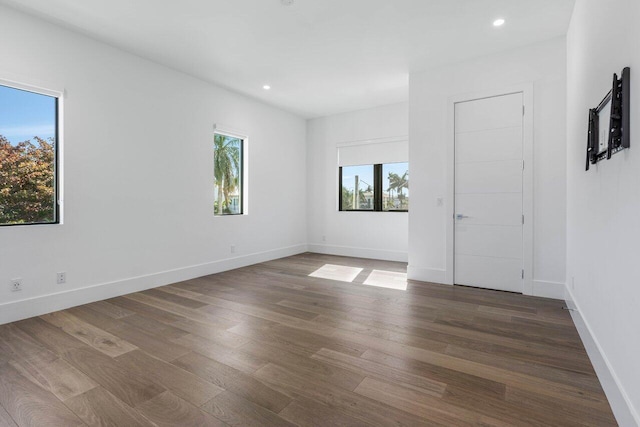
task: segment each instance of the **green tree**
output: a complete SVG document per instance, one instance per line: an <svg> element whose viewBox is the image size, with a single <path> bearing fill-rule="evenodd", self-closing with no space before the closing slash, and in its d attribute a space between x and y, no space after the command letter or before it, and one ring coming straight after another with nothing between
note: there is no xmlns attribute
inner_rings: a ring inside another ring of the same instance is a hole
<svg viewBox="0 0 640 427"><path fill-rule="evenodd" d="M404 188L408 189L409 187L408 170L401 176L393 172L389 172L388 178L389 182L389 188L386 190L390 192L395 191L397 196L401 203L401 206L405 207L405 196L402 191ZM392 205L392 197L390 197L389 204Z"/></svg>
<svg viewBox="0 0 640 427"><path fill-rule="evenodd" d="M230 195L237 187L239 183L239 179L241 158L241 140L236 138L231 138L225 135L215 134L214 139L214 170L215 184L218 188L218 196L216 213L220 214L225 213L229 213ZM224 202L221 198L224 197Z"/></svg>
<svg viewBox="0 0 640 427"><path fill-rule="evenodd" d="M389 187L386 191L389 193L389 197L387 201L387 208L392 208L394 207L393 202L394 198L393 193L394 191L397 192L397 189L398 175L392 172L389 172L388 178L389 182Z"/></svg>
<svg viewBox="0 0 640 427"><path fill-rule="evenodd" d="M372 207L367 203L366 193L372 193L373 191L371 185L367 184L367 188L365 189L360 188L359 191L360 207L367 209ZM364 184L364 181L360 181L363 182Z"/></svg>
<svg viewBox="0 0 640 427"><path fill-rule="evenodd" d="M397 184L398 195L399 199L404 197L404 195L402 191L404 188L408 189L409 187L408 172L407 170L403 175L399 177Z"/></svg>
<svg viewBox="0 0 640 427"><path fill-rule="evenodd" d="M344 210L353 209L353 191L349 190L347 187L343 186L342 189L342 209Z"/></svg>
<svg viewBox="0 0 640 427"><path fill-rule="evenodd" d="M53 137L48 140L37 137L32 138L35 143L27 141L12 145L4 136L0 135L0 224L51 222L55 220L55 177L54 164L55 154Z"/></svg>

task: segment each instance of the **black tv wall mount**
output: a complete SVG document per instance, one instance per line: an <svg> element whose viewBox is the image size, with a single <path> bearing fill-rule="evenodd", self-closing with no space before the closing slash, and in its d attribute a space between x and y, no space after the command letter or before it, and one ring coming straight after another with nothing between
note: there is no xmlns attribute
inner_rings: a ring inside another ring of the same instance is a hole
<svg viewBox="0 0 640 427"><path fill-rule="evenodd" d="M612 155L630 146L630 67L625 67L620 78L614 73L612 88L603 99L598 106L589 110L589 121L586 166L586 170L589 170L590 165L605 159L610 159Z"/></svg>

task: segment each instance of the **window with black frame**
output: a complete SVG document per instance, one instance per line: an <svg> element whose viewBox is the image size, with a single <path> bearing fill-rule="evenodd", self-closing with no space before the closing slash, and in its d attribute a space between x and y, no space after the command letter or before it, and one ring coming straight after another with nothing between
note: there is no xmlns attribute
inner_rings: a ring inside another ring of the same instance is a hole
<svg viewBox="0 0 640 427"><path fill-rule="evenodd" d="M390 163L382 165L382 206L384 211L408 211L409 207L409 173L407 161L400 163Z"/></svg>
<svg viewBox="0 0 640 427"><path fill-rule="evenodd" d="M409 208L409 174L407 161L397 163L390 163L367 165L343 166L339 168L339 211L375 211L398 212L407 212Z"/></svg>
<svg viewBox="0 0 640 427"><path fill-rule="evenodd" d="M47 95L5 85L0 85L0 226L42 224L59 224L57 151L58 139L58 117L59 99L55 96Z"/></svg>
<svg viewBox="0 0 640 427"><path fill-rule="evenodd" d="M225 215L243 215L243 149L244 141L242 138L215 132L214 138L214 214L222 216Z"/></svg>

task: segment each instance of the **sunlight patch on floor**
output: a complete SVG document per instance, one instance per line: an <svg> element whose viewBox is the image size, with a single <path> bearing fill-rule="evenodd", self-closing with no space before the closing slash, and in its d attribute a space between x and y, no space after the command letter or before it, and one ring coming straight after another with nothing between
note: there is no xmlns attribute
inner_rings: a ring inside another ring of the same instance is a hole
<svg viewBox="0 0 640 427"><path fill-rule="evenodd" d="M328 264L326 264L320 268L309 275L309 277L314 277L332 280L347 282L352 282L363 270L363 268L352 267Z"/></svg>
<svg viewBox="0 0 640 427"><path fill-rule="evenodd" d="M406 273L377 270L373 270L371 274L366 279L363 284L371 286L400 290L407 290L407 275Z"/></svg>

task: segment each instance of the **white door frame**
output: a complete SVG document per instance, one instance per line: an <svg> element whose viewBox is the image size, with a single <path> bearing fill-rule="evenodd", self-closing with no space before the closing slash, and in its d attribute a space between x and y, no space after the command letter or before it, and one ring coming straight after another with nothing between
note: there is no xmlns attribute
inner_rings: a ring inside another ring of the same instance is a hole
<svg viewBox="0 0 640 427"><path fill-rule="evenodd" d="M524 116L523 121L523 158L524 162L523 181L523 212L525 220L523 227L523 266L524 270L523 295L533 295L533 144L534 138L533 83L525 83L500 89L463 94L450 97L447 102L448 116L446 177L448 199L451 201L447 203L446 240L447 266L445 279L447 284L454 285L455 241L455 227L454 223L455 205L455 105L458 103L518 93L523 93Z"/></svg>

